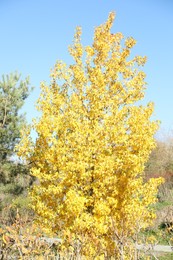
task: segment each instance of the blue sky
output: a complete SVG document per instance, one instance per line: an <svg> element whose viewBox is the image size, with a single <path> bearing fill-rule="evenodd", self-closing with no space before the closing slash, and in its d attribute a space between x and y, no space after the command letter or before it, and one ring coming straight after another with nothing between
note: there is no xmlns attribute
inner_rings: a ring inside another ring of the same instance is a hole
<svg viewBox="0 0 173 260"><path fill-rule="evenodd" d="M83 31L82 40L83 44L91 44L95 26L105 22L110 11L116 11L116 19L112 31L113 33L122 32L126 37L132 36L137 40L137 44L134 48L133 55L145 55L149 58L144 70L147 75L148 89L147 87L145 102L154 101L155 105L155 110L154 117L162 121L161 128L170 131L173 127L173 22L173 0L94 0L83 1L77 0L65 0L61 1L55 0L0 0L0 31L1 35L0 46L0 75L9 73L17 70L24 77L30 74L31 85L35 87L33 92L28 99L23 109L26 112L28 123L37 115L34 105L40 93L40 82L45 81L49 83L50 70L58 59L69 62L69 55L67 49L68 45L72 42L75 29L76 26L81 26Z"/></svg>

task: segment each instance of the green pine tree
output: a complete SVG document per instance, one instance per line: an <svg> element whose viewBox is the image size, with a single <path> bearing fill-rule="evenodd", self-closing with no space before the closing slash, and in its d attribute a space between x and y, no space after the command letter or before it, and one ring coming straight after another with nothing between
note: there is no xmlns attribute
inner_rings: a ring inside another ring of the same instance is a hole
<svg viewBox="0 0 173 260"><path fill-rule="evenodd" d="M13 155L15 155L15 147L18 143L20 139L20 132L21 128L25 126L26 122L25 115L19 112L24 104L26 99L29 95L32 89L30 86L29 77L23 80L21 79L21 75L16 72L8 75L3 75L0 81L0 207L1 215L0 213L1 223L4 222L5 217L7 220L9 213L6 209L16 200L20 203L26 204L25 197L26 192L26 188L32 183L32 179L28 173L29 168L27 166L15 161Z"/></svg>
<svg viewBox="0 0 173 260"><path fill-rule="evenodd" d="M21 109L24 104L25 100L28 96L30 92L29 84L29 80L28 76L25 80L20 80L20 75L17 73L12 73L5 76L3 74L0 84L0 159L1 161L6 159L14 153L14 149L15 145L19 142L20 138L20 131L21 127L25 124L25 119L24 115L19 114L19 110Z"/></svg>

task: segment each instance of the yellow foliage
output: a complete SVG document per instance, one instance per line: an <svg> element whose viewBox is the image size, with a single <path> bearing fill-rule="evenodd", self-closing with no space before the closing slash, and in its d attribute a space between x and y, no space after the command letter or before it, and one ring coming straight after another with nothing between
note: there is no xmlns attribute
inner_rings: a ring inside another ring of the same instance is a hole
<svg viewBox="0 0 173 260"><path fill-rule="evenodd" d="M114 19L114 13L110 13L106 23L96 28L93 45L84 47L81 43L81 29L77 28L73 45L68 49L75 62L69 66L61 61L57 62L51 73L52 80L50 87L42 82L41 87L42 91L36 107L42 112L41 118L33 123L33 129L37 132L38 136L35 144L32 143L27 132L26 132L20 146L19 154L33 164L31 172L38 180L38 184L34 186L30 194L34 209L38 216L38 222L46 231L59 236L63 240L62 251L72 247L75 252L79 252L89 259L103 259L103 257L112 257L116 255L117 259L124 254L128 260L130 238L134 237L141 229L149 226L155 216L151 206L156 202L157 187L161 184L162 179L151 179L148 183L144 183L143 176L144 167L151 151L155 146L154 135L158 127L158 122L150 120L153 110L153 103L139 106L137 102L143 99L146 86L145 75L139 68L146 63L146 57L137 56L130 60L130 52L136 42L133 38L129 38L122 43L124 36L120 33L112 34L111 29Z"/></svg>

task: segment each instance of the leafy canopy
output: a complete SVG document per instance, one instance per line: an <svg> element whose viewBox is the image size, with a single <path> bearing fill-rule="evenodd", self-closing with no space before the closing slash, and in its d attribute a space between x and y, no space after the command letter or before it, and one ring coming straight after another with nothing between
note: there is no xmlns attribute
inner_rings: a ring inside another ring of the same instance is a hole
<svg viewBox="0 0 173 260"><path fill-rule="evenodd" d="M69 66L61 61L57 62L51 74L52 79L51 85L41 84L41 93L37 107L42 113L41 118L33 123L33 127L38 135L36 143L32 143L28 130L24 131L19 154L32 163L32 174L37 177L39 184L35 185L31 193L32 205L37 215L39 224L48 231L62 238L65 248L79 253L89 258L103 255L119 257L130 254L129 239L134 238L141 228L146 228L151 224L154 217L151 205L156 201L157 186L161 183L161 179L151 179L144 184L143 177L144 166L155 143L153 136L158 128L158 122L152 122L150 118L153 112L153 104L149 102L146 106L138 105L138 101L143 99L146 84L144 72L139 68L146 63L146 57L136 56L130 60L130 52L136 41L131 37L124 41L122 33L111 33L115 13L111 13L106 23L99 26L95 29L93 45L84 47L81 43L81 28L76 29L73 45L68 49L75 62Z"/></svg>

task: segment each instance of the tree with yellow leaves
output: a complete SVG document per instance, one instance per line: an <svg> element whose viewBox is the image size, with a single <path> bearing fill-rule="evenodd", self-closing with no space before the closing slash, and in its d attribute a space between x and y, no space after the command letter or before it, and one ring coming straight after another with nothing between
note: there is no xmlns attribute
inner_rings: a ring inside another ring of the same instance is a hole
<svg viewBox="0 0 173 260"><path fill-rule="evenodd" d="M30 194L32 201L32 206L36 213L38 223L49 233L58 235L62 240L62 250L69 250L79 256L84 256L89 259L104 259L112 257L119 259L124 259L133 253L133 243L139 231L151 225L155 215L152 209L152 204L156 202L157 188L163 180L159 179L151 179L144 183L144 167L151 151L155 146L154 135L158 127L158 122L150 120L153 110L153 104L141 105L137 102L143 99L146 85L144 72L139 69L146 63L146 57L136 56L130 60L130 52L136 41L131 37L124 41L122 33L111 34L111 29L114 19L114 13L110 13L107 22L95 28L94 38L92 46L83 47L81 43L81 29L77 27L73 44L69 49L70 54L74 59L74 63L69 66L61 61L57 62L51 74L52 79L50 87L44 83L40 86L42 91L39 99L37 108L42 112L41 118L33 123L33 128L38 134L36 143L32 143L28 130L23 131L23 137L18 154L33 164L31 172L38 180Z"/></svg>

